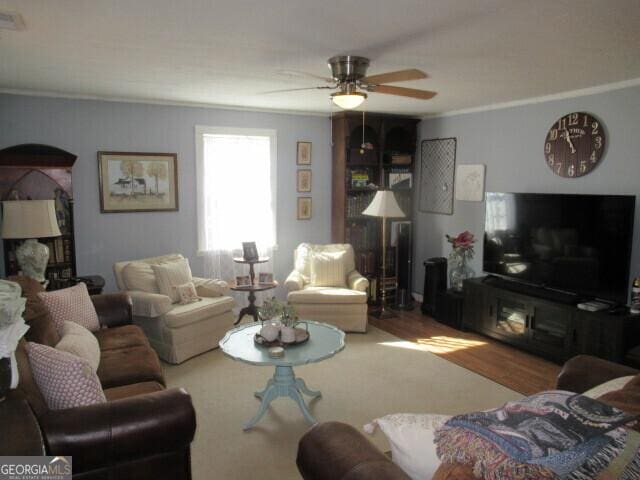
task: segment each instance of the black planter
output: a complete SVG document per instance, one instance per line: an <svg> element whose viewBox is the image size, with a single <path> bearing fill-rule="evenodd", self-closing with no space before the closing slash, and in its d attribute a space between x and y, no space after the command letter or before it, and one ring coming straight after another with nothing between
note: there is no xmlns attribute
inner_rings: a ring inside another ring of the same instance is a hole
<svg viewBox="0 0 640 480"><path fill-rule="evenodd" d="M11 376L12 378L11 369L11 362L10 358L0 358L0 400L4 399L9 392L11 383Z"/></svg>

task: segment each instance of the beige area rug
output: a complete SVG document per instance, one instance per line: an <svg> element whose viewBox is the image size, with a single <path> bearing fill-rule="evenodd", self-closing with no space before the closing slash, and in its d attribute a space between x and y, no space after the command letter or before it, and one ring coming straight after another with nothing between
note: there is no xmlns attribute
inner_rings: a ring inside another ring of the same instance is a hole
<svg viewBox="0 0 640 480"><path fill-rule="evenodd" d="M332 358L318 363L295 368L296 375L303 378L311 389L321 389L323 396L309 403L311 413L321 422L335 420L349 423L362 431L362 425L377 417L397 412L453 414L498 406L506 401L522 398L519 394L487 379L387 333L370 326L368 334L348 334L346 349ZM273 373L273 367L256 367L232 360L216 350L194 358L179 366L164 365L169 387L184 387L191 393L197 414L198 427L192 449L193 478L197 480L224 479L300 479L295 463L298 440L308 429L296 404L288 398L280 398L274 401L262 420L251 431L243 432L241 425L253 416L260 403L253 395L254 391L262 389ZM389 450L385 440L379 432L370 439L383 450Z"/></svg>

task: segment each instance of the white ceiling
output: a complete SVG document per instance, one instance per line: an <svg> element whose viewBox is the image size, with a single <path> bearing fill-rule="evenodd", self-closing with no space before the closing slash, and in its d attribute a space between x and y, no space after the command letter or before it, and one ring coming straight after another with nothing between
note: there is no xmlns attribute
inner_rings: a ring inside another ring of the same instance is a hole
<svg viewBox="0 0 640 480"><path fill-rule="evenodd" d="M325 76L330 74L325 61L335 54L357 54L371 57L370 74L415 67L426 71L432 78L395 85L435 90L440 94L428 102L372 93L366 105L369 111L415 114L432 114L518 100L640 78L640 0L179 0L0 0L0 9L21 12L27 28L23 31L0 30L0 88L81 96L190 103L327 113L330 109L327 91L294 92L285 94L260 94L268 90L318 85L314 79L283 74L282 70L297 70Z"/></svg>

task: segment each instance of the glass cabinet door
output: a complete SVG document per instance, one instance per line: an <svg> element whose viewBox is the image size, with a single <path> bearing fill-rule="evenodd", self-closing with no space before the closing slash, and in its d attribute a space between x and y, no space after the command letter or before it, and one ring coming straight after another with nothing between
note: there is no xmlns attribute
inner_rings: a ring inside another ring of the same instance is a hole
<svg viewBox="0 0 640 480"><path fill-rule="evenodd" d="M497 297L495 304L495 318L494 331L508 336L525 338L527 334L528 320L528 314L527 307L524 303L510 299Z"/></svg>
<svg viewBox="0 0 640 480"><path fill-rule="evenodd" d="M553 347L560 349L564 347L570 334L571 320L571 315L565 310L545 305L535 305L530 321L530 341L542 346Z"/></svg>

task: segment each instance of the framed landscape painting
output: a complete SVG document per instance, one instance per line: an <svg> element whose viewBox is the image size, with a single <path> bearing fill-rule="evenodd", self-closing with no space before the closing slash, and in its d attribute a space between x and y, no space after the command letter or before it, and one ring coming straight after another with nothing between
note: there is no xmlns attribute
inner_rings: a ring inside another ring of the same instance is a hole
<svg viewBox="0 0 640 480"><path fill-rule="evenodd" d="M178 211L177 153L99 152L98 153L100 201L101 213L173 211Z"/></svg>

